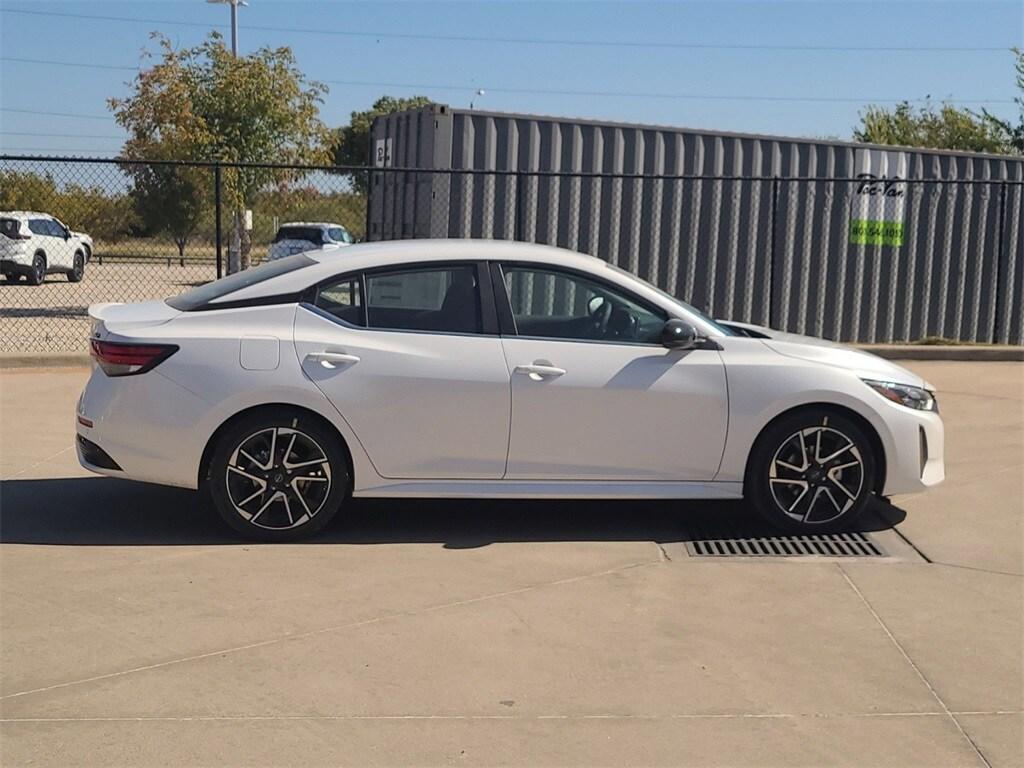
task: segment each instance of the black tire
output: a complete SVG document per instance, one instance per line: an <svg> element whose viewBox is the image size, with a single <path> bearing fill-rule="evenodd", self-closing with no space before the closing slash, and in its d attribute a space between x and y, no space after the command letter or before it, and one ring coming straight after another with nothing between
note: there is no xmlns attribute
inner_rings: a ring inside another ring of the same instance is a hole
<svg viewBox="0 0 1024 768"><path fill-rule="evenodd" d="M311 535L324 528L335 515L348 494L351 481L347 454L338 435L304 412L282 408L274 411L260 411L229 426L219 437L210 461L205 486L220 516L232 529L248 538L272 542L295 541Z"/></svg>
<svg viewBox="0 0 1024 768"><path fill-rule="evenodd" d="M74 256L72 269L67 272L67 276L68 282L75 283L79 282L83 279L85 268L85 259L84 255L81 251L77 251Z"/></svg>
<svg viewBox="0 0 1024 768"><path fill-rule="evenodd" d="M16 274L7 274L2 277L6 283L12 283L10 284L16 283L20 280L20 276Z"/></svg>
<svg viewBox="0 0 1024 768"><path fill-rule="evenodd" d="M45 257L42 253L38 253L33 257L32 269L26 277L29 284L35 286L42 284L45 279L46 271L46 261Z"/></svg>
<svg viewBox="0 0 1024 768"><path fill-rule="evenodd" d="M755 443L748 466L745 482L745 495L762 517L775 527L792 533L809 534L848 530L867 507L874 492L877 463L871 443L860 426L842 414L823 408L808 408L784 417L769 425Z"/></svg>

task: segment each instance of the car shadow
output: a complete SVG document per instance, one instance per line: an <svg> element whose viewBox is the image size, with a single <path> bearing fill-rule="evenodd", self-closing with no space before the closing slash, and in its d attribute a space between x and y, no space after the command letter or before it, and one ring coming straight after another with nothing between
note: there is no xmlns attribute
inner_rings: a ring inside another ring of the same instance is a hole
<svg viewBox="0 0 1024 768"><path fill-rule="evenodd" d="M306 542L325 544L437 543L451 549L476 548L499 542L624 541L684 542L703 537L709 531L734 536L779 535L753 515L742 502L708 501L479 500L409 499L349 499L343 513L324 530ZM0 483L0 539L1 543L82 546L212 545L236 543L241 539L222 523L199 492L110 478L11 479ZM902 521L906 514L898 508L881 502L858 522L856 531L886 530Z"/></svg>

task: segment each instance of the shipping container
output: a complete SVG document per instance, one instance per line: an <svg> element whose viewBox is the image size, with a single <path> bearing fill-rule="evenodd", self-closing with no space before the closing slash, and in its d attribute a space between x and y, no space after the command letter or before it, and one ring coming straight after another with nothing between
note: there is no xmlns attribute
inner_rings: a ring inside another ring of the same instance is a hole
<svg viewBox="0 0 1024 768"><path fill-rule="evenodd" d="M434 105L375 119L372 130L371 163L380 170L371 175L368 217L368 239L439 237L503 238L551 244L589 253L620 266L717 316L840 340L884 342L940 337L965 341L1023 344L1024 336L1024 159L1011 157L790 138L462 110Z"/></svg>

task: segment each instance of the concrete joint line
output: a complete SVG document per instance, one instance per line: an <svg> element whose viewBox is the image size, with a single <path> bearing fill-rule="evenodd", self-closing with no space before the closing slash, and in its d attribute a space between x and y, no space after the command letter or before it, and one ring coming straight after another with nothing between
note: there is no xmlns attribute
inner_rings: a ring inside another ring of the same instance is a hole
<svg viewBox="0 0 1024 768"><path fill-rule="evenodd" d="M504 591L412 610L396 612L368 619L283 635L251 643L168 660L118 671L17 692L0 696L0 701L111 679L219 656L224 656L306 638L375 624L394 619L411 617L525 593L545 588L570 584L642 567L660 564L662 560L638 562L598 572L565 578Z"/></svg>
<svg viewBox="0 0 1024 768"><path fill-rule="evenodd" d="M72 446L67 446L59 451L17 472L9 478L5 480L13 480L31 471L41 465L49 462L68 451L72 450Z"/></svg>
<svg viewBox="0 0 1024 768"><path fill-rule="evenodd" d="M661 715L601 713L587 714L541 714L533 715L491 714L310 714L224 715L181 715L86 717L36 717L0 718L0 723L135 722L280 721L411 721L435 720L448 721L522 721L562 720L571 721L604 720L637 721L771 719L782 720L809 719L851 719L948 717L945 711L929 712L799 713L673 713ZM956 715L1019 715L1022 711L982 711L955 712Z"/></svg>
<svg viewBox="0 0 1024 768"><path fill-rule="evenodd" d="M955 713L951 711L931 683L913 660L864 595L840 564L836 565L844 579L874 618L889 639L926 687L932 696L952 722L960 733L970 746L982 764L988 768L992 768L991 764L974 741L963 728Z"/></svg>

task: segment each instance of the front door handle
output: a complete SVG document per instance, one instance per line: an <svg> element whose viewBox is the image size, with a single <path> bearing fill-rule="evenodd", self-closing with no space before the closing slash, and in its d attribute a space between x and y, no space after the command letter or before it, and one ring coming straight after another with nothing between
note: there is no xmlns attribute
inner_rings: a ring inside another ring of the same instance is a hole
<svg viewBox="0 0 1024 768"><path fill-rule="evenodd" d="M329 369L334 369L341 365L354 365L360 361L360 357L346 353L325 351L321 352L310 353L306 356L306 360L317 362L323 367Z"/></svg>
<svg viewBox="0 0 1024 768"><path fill-rule="evenodd" d="M543 361L532 364L524 365L519 365L514 368L514 373L528 375L533 381L539 381L545 378L554 378L567 374L566 370L552 365L546 361Z"/></svg>

